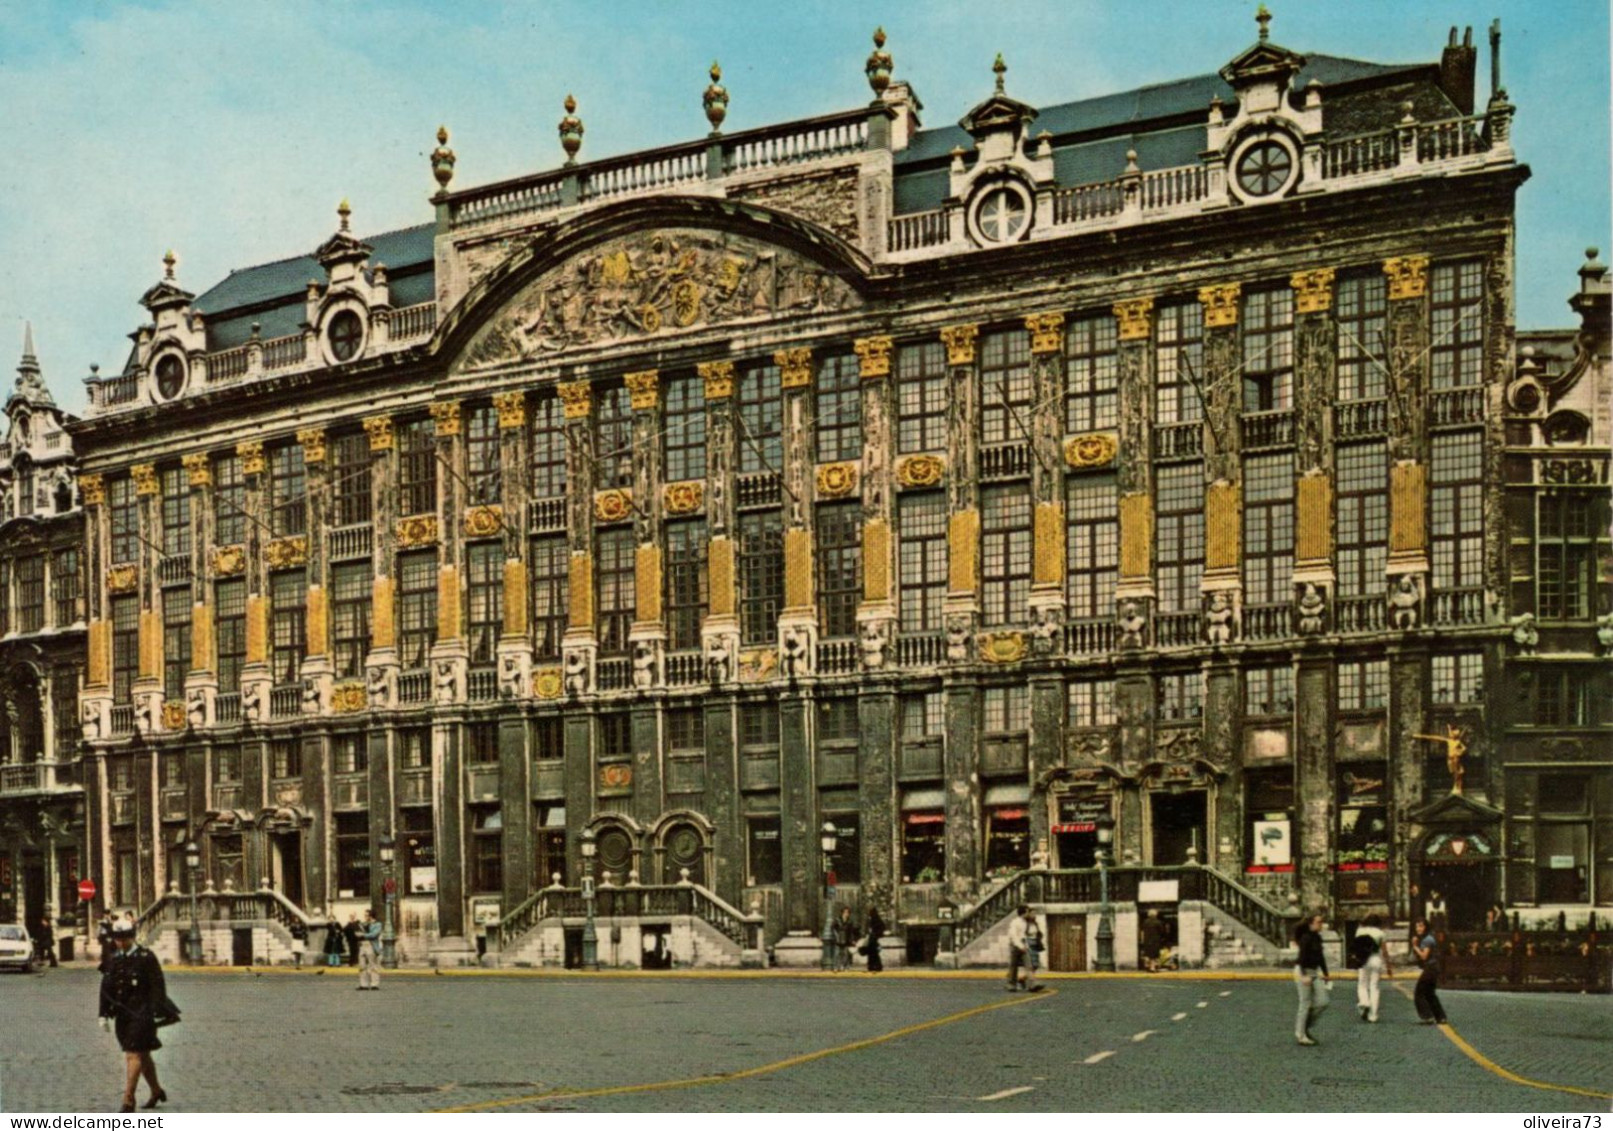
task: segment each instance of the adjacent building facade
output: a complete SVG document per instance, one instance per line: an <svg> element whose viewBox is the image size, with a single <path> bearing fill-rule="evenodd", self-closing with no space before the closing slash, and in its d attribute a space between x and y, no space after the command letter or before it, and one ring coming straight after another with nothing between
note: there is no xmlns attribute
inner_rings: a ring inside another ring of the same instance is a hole
<svg viewBox="0 0 1613 1131"><path fill-rule="evenodd" d="M82 703L87 865L115 905L149 909L178 884L185 842L197 839L210 893L261 893L305 912L380 904L387 837L406 954L452 962L536 928L544 891L575 891L586 866L610 888L674 891L698 886L716 918L752 915L768 941L819 929L823 894L880 908L921 959L948 917L1029 868L1090 869L1101 823L1113 820L1118 864L1208 867L1264 905L1407 915L1436 887L1464 921L1489 907L1613 904L1613 770L1609 766L1607 271L1588 264L1575 302L1583 327L1515 359L1513 108L1497 86L1475 114L1475 49L1454 37L1437 63L1388 66L1289 51L1270 42L1263 14L1257 42L1213 75L1038 111L1008 95L1005 73L958 125L931 129L876 36L869 107L745 133L721 133L729 97L715 66L703 102L714 132L695 143L579 165L583 124L567 100L561 169L480 188L452 189L455 156L439 132L434 222L361 240L348 219L313 254L237 272L197 297L166 266L124 372L91 382L89 418L70 427L82 467L88 642Z"/></svg>

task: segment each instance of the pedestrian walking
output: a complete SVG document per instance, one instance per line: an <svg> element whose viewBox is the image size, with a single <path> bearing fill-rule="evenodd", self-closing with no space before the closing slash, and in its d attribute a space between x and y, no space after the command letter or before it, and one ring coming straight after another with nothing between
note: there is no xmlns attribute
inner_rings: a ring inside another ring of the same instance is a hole
<svg viewBox="0 0 1613 1131"><path fill-rule="evenodd" d="M1380 915L1372 914L1358 927L1352 946L1352 958L1357 962L1357 1008L1361 1019L1377 1024L1380 1002L1380 978L1393 975Z"/></svg>
<svg viewBox="0 0 1613 1131"><path fill-rule="evenodd" d="M364 927L359 923L357 913L352 913L343 931L346 940L348 953L347 964L354 967L359 966L360 944L364 934Z"/></svg>
<svg viewBox="0 0 1613 1131"><path fill-rule="evenodd" d="M54 933L50 919L47 914L40 919L37 933L35 937L39 953L39 958L53 968L59 965L56 953Z"/></svg>
<svg viewBox="0 0 1613 1131"><path fill-rule="evenodd" d="M136 943L133 923L118 922L114 928L113 937L118 956L108 962L101 982L99 1014L102 1030L114 1031L125 1056L125 1080L121 1112L134 1112L138 1081L144 1077L151 1092L145 1107L150 1109L169 1099L160 1083L151 1053L162 1047L157 1035L159 1015L170 1008L160 963L152 953Z"/></svg>
<svg viewBox="0 0 1613 1131"><path fill-rule="evenodd" d="M1305 919L1296 930L1295 936L1298 952L1295 968L1295 979L1298 995L1298 1006L1295 1025L1296 1042L1302 1046L1313 1046L1318 1044L1311 1030L1329 1003L1330 983L1321 933L1325 920L1319 912Z"/></svg>
<svg viewBox="0 0 1613 1131"><path fill-rule="evenodd" d="M1041 933L1028 904L1020 904L1008 927L1009 959L1006 988L1010 992L1016 992L1023 984L1028 991L1033 983L1035 957L1032 948L1033 936L1039 953L1041 942Z"/></svg>
<svg viewBox="0 0 1613 1131"><path fill-rule="evenodd" d="M364 924L360 929L361 933L359 957L359 990L378 990L380 975L378 959L381 943L381 927L372 910L367 910Z"/></svg>
<svg viewBox="0 0 1613 1131"><path fill-rule="evenodd" d="M97 928L97 940L101 948L101 959L98 968L104 973L112 958L117 952L114 943L114 920L110 911L104 911Z"/></svg>
<svg viewBox="0 0 1613 1131"><path fill-rule="evenodd" d="M326 930L324 944L324 949L326 965L332 967L340 967L343 963L343 958L346 947L346 941L343 929L338 920L333 917L329 920Z"/></svg>
<svg viewBox="0 0 1613 1131"><path fill-rule="evenodd" d="M836 972L842 972L849 968L852 948L856 945L857 933L850 906L842 906L833 923L833 944L836 950L833 956L832 969Z"/></svg>
<svg viewBox="0 0 1613 1131"><path fill-rule="evenodd" d="M1412 950L1421 968L1414 992L1414 1001L1420 1025L1447 1024L1447 1017L1437 994L1437 985L1440 972L1440 956L1438 952L1438 944L1428 920L1418 919L1414 926Z"/></svg>
<svg viewBox="0 0 1613 1131"><path fill-rule="evenodd" d="M868 973L876 973L883 971L883 963L880 951L880 941L885 933L886 925L876 907L870 907L865 922L862 949L866 955Z"/></svg>
<svg viewBox="0 0 1613 1131"><path fill-rule="evenodd" d="M291 952L294 966L300 968L307 950L308 928L300 919L295 919L289 930L291 938Z"/></svg>
<svg viewBox="0 0 1613 1131"><path fill-rule="evenodd" d="M1141 926L1141 963L1144 971L1157 971L1166 936L1166 925L1160 917L1158 908L1150 908Z"/></svg>
<svg viewBox="0 0 1613 1131"><path fill-rule="evenodd" d="M1026 961L1024 980L1026 991L1030 993L1039 992L1042 988L1035 978L1042 963L1041 958L1045 943L1045 932L1038 916L1028 910L1025 916L1025 957Z"/></svg>

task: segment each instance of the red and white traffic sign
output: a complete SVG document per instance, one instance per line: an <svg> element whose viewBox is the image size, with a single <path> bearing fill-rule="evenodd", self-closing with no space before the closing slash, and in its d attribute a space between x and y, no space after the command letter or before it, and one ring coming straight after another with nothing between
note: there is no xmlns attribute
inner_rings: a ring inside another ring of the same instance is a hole
<svg viewBox="0 0 1613 1131"><path fill-rule="evenodd" d="M78 885L78 894L81 901L86 902L93 901L97 893L97 886L93 880L87 878L80 881Z"/></svg>

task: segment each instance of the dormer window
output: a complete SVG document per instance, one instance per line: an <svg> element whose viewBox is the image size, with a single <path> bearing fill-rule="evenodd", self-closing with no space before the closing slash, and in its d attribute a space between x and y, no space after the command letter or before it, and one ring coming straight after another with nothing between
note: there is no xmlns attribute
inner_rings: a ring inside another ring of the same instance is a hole
<svg viewBox="0 0 1613 1131"><path fill-rule="evenodd" d="M186 380L186 365L182 357L174 353L167 353L157 361L154 371L158 395L163 401L172 400L179 396L184 388Z"/></svg>
<svg viewBox="0 0 1613 1131"><path fill-rule="evenodd" d="M332 316L327 334L331 354L337 362L346 362L358 355L363 339L363 325L357 313L351 310L343 310Z"/></svg>
<svg viewBox="0 0 1613 1131"><path fill-rule="evenodd" d="M984 188L976 197L971 216L975 237L979 243L988 245L1012 242L1023 238L1029 228L1032 217L1032 201L1029 191L1018 180L1010 180Z"/></svg>
<svg viewBox="0 0 1613 1131"><path fill-rule="evenodd" d="M1237 167L1237 175L1240 187L1250 196L1264 197L1274 194L1286 184L1293 167L1292 159L1286 147L1275 141L1266 140L1248 148L1239 161Z"/></svg>

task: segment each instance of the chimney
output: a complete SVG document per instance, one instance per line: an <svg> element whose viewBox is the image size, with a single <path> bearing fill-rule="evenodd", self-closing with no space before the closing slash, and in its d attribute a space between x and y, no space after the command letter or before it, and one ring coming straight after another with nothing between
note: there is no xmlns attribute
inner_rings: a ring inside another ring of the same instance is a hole
<svg viewBox="0 0 1613 1131"><path fill-rule="evenodd" d="M1472 41L1472 28L1468 27L1459 45L1457 39L1457 28L1451 27L1449 41L1441 56L1439 85L1463 116L1473 115L1475 107L1476 51Z"/></svg>

